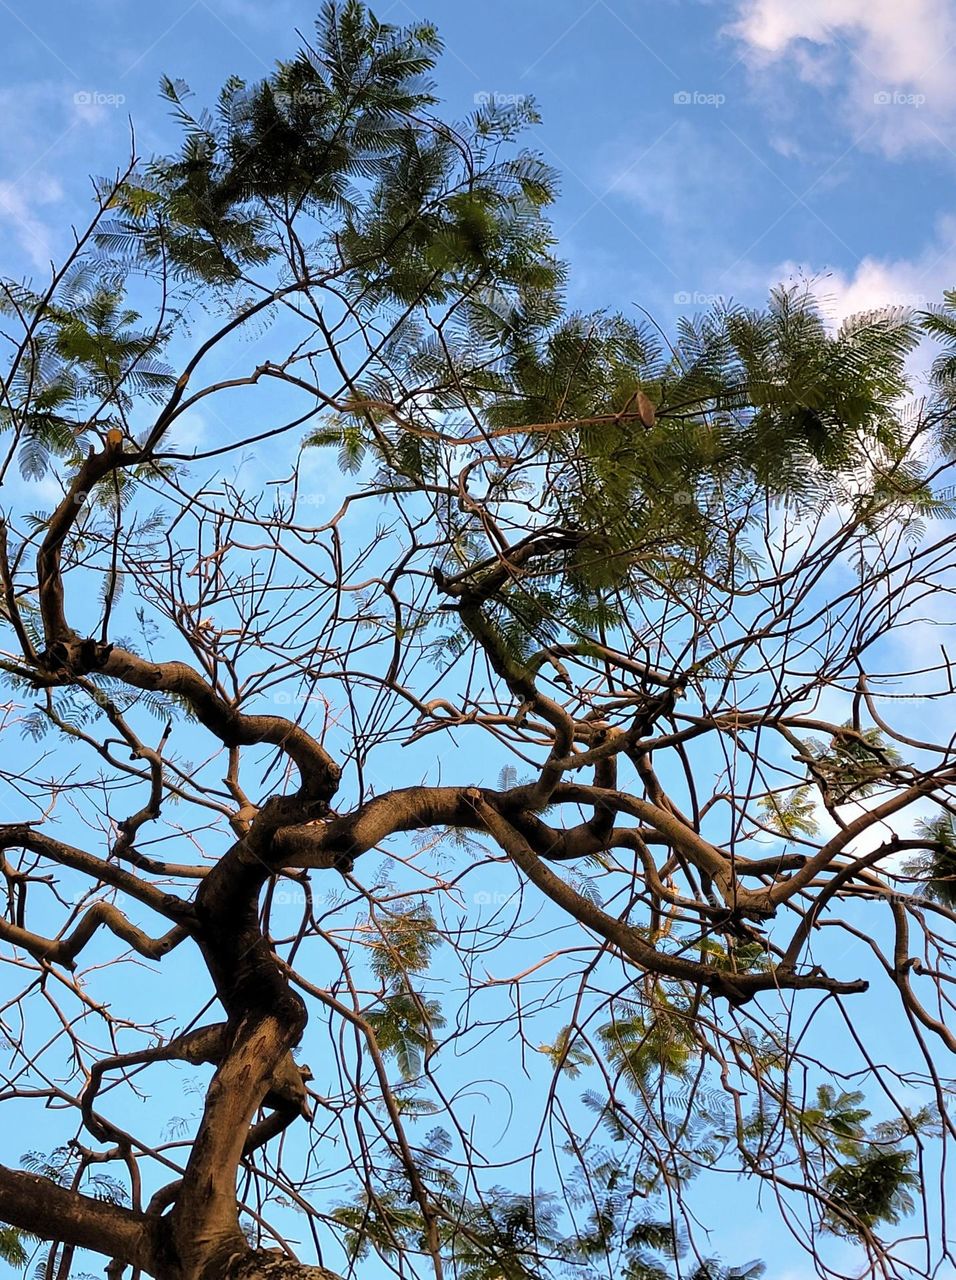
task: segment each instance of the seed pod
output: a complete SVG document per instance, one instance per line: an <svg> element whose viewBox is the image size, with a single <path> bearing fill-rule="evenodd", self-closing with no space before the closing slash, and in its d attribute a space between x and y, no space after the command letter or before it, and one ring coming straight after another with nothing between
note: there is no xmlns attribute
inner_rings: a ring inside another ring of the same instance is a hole
<svg viewBox="0 0 956 1280"><path fill-rule="evenodd" d="M644 392L639 391L636 398L637 408L641 421L645 427L650 428L654 426L656 422L656 413L654 405Z"/></svg>

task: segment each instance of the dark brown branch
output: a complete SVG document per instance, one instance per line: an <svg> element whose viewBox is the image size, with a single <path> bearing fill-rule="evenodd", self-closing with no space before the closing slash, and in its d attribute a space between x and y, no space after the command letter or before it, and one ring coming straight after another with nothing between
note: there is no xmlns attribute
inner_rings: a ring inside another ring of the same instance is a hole
<svg viewBox="0 0 956 1280"><path fill-rule="evenodd" d="M0 1166L0 1220L45 1239L91 1250L154 1274L155 1257L152 1239L145 1215L62 1187L50 1179Z"/></svg>

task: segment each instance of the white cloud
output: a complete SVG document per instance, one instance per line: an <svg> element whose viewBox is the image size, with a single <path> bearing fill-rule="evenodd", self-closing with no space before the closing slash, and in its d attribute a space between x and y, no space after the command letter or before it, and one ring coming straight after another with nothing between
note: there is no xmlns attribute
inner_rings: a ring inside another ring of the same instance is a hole
<svg viewBox="0 0 956 1280"><path fill-rule="evenodd" d="M68 186L72 176L68 159L82 137L84 154L89 154L91 129L101 128L104 122L123 124L121 94L79 89L65 82L45 80L0 88L0 166L4 175L0 182L0 221L9 229L27 264L42 272L48 271L51 258L56 259L70 228L61 216L47 222L40 211L63 200L67 193L58 175L65 173ZM6 273L19 274L20 264L5 262ZM89 199L88 181L83 179L83 200Z"/></svg>
<svg viewBox="0 0 956 1280"><path fill-rule="evenodd" d="M781 262L771 269L767 282L770 288L781 282L798 283L809 288L818 301L823 314L834 331L850 315L889 308L920 311L942 303L944 291L956 288L956 216L946 215L938 219L934 236L913 258L892 258L867 255L850 271L830 267L825 264L790 261ZM939 349L927 338L907 357L906 366L914 394L920 397L928 392L930 366Z"/></svg>
<svg viewBox="0 0 956 1280"><path fill-rule="evenodd" d="M204 417L194 410L177 418L171 435L167 437L164 443L164 450L186 452L203 448L207 444L208 434L207 423Z"/></svg>
<svg viewBox="0 0 956 1280"><path fill-rule="evenodd" d="M915 802L886 821L874 823L859 834L844 847L844 857L863 857L873 852L896 837L900 839L907 839L915 836L918 824L938 815L939 810L929 802ZM911 851L890 853L880 860L877 869L882 873L900 872L913 855ZM848 805L841 808L841 816L846 823L866 813L886 797L880 796L867 803Z"/></svg>
<svg viewBox="0 0 956 1280"><path fill-rule="evenodd" d="M62 198L62 189L56 180L41 175L26 183L15 184L5 180L0 180L0 218L9 224L19 244L34 266L41 271L49 269L51 261L55 255L53 231L37 213L37 208L55 203Z"/></svg>
<svg viewBox="0 0 956 1280"><path fill-rule="evenodd" d="M956 284L956 253L947 257L947 267L940 261L934 270L934 254L929 250L921 259L885 259L867 256L849 273L844 270L790 260L775 266L767 280L770 286L780 283L797 284L807 288L816 297L827 320L834 329L847 317L861 313L888 308L923 309L941 301L943 290Z"/></svg>
<svg viewBox="0 0 956 1280"><path fill-rule="evenodd" d="M99 87L81 87L65 81L39 80L0 89L0 146L7 161L23 171L31 172L39 160L68 149L73 144L72 135L78 126L99 126L104 120L125 119L125 113L118 110L125 105L125 96L117 92L108 92Z"/></svg>
<svg viewBox="0 0 956 1280"><path fill-rule="evenodd" d="M951 0L818 0L740 0L737 19L728 29L743 44L745 56L753 68L772 71L774 85L779 88L779 63L788 62L802 81L837 94L848 124L865 145L874 142L892 156L912 147L948 147L944 132L956 119L956 8Z"/></svg>

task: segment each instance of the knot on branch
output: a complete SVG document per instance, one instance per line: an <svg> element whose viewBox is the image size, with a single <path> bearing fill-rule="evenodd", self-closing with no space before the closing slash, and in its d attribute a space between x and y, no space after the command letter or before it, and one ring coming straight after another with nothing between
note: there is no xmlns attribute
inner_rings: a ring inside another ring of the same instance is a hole
<svg viewBox="0 0 956 1280"><path fill-rule="evenodd" d="M37 656L37 664L44 671L53 675L67 677L77 674L85 674L105 669L113 649L113 644L99 641L93 637L81 638L75 635L67 639L56 640Z"/></svg>
<svg viewBox="0 0 956 1280"><path fill-rule="evenodd" d="M280 1249L266 1250L251 1250L246 1254L236 1255L230 1259L226 1272L228 1280L341 1280L338 1275L322 1267L305 1265L292 1258Z"/></svg>

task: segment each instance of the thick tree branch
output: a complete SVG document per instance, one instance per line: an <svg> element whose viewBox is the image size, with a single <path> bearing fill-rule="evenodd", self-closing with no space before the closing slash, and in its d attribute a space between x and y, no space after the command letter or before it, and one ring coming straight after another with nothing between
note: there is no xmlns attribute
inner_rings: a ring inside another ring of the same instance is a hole
<svg viewBox="0 0 956 1280"><path fill-rule="evenodd" d="M47 1178L0 1166L0 1220L45 1239L91 1250L154 1274L155 1252L148 1222L143 1214L65 1188Z"/></svg>

